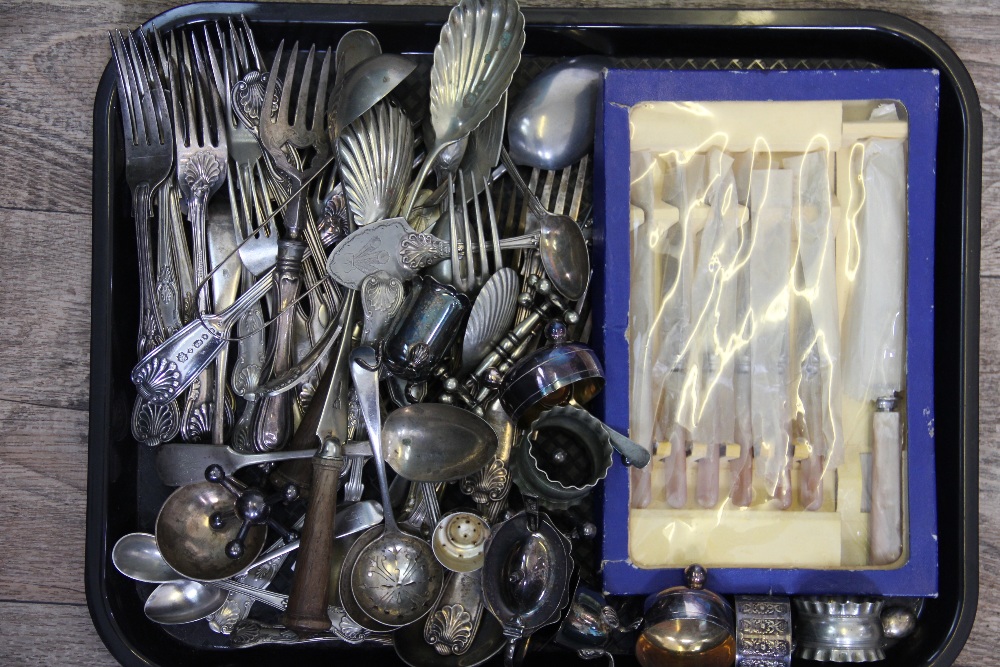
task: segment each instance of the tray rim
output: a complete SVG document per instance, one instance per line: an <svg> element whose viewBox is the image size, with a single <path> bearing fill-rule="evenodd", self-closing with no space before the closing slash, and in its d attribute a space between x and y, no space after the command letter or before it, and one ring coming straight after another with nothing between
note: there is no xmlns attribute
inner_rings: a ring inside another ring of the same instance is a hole
<svg viewBox="0 0 1000 667"><path fill-rule="evenodd" d="M957 659L972 630L978 602L978 517L979 319L983 118L974 81L957 54L937 35L914 20L882 10L808 9L753 10L638 8L522 8L528 26L553 27L619 27L689 29L733 28L742 30L845 29L883 33L918 48L937 62L943 83L947 81L957 95L963 123L962 181L965 185L961 206L961 265L959 314L964 325L959 343L960 373L958 426L961 437L959 471L963 524L959 527L962 582L959 605L945 640L927 664L946 665ZM110 176L115 162L106 140L115 122L111 109L116 77L110 59L95 93L92 209L93 221L91 358L85 560L85 583L87 604L97 632L112 655L124 665L155 665L121 630L114 618L106 584L109 547L107 541L109 451L104 445L109 441L111 409L109 392L101 392L111 385L111 339L105 334L111 326L112 237L110 233L113 204ZM143 28L169 29L176 26L244 13L249 20L263 23L398 24L443 23L450 6L412 6L226 2L198 2L170 9L144 23ZM309 20L287 17L309 7Z"/></svg>

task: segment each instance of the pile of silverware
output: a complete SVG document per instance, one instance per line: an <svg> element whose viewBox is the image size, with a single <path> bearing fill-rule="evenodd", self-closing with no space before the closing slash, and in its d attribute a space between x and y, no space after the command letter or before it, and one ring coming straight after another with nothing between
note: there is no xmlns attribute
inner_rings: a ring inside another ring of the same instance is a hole
<svg viewBox="0 0 1000 667"><path fill-rule="evenodd" d="M507 115L507 94L524 46L524 19L515 0L461 0L442 29L427 81L414 74L419 60L383 52L374 34L352 29L334 49L282 44L266 60L246 19L111 36L137 238L141 300L132 430L136 441L155 448L156 471L171 492L156 516L155 533L126 534L112 551L119 572L153 587L145 603L147 617L162 624L206 623L234 647L306 641L393 643L406 663L480 664L509 644L512 658L536 629L558 622L571 598L576 545L597 532L580 508L611 465L615 449L632 465L646 465L648 453L582 409L604 386L602 366L586 342L588 328L590 158L601 60L565 61L531 82ZM268 623L251 608L254 602L281 610L280 623ZM542 118L561 111L564 126L542 132ZM281 570L290 581L286 594L267 590ZM623 629L604 602L606 626Z"/></svg>

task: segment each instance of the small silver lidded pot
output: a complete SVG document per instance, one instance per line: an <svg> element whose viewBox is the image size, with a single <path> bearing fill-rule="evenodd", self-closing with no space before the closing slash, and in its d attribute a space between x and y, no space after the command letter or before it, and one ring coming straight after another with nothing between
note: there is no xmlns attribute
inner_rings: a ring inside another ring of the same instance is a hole
<svg viewBox="0 0 1000 667"><path fill-rule="evenodd" d="M733 609L721 596L704 589L708 573L702 566L694 564L684 570L686 585L669 588L648 598L645 605L645 626L638 639L635 651L639 663L644 667L667 667L677 664L705 667L732 667L736 654L736 646Z"/></svg>
<svg viewBox="0 0 1000 667"><path fill-rule="evenodd" d="M554 406L571 404L584 405L597 395L604 387L605 381L603 369L594 351L584 344L566 342L567 330L564 322L554 321L547 325L545 333L549 343L517 362L505 376L501 387L500 401L511 420L523 427L527 426L545 410Z"/></svg>
<svg viewBox="0 0 1000 667"><path fill-rule="evenodd" d="M471 306L469 298L451 286L442 284L428 276L419 276L414 279L414 289L386 338L382 353L382 362L392 375L412 381L427 380L452 345Z"/></svg>

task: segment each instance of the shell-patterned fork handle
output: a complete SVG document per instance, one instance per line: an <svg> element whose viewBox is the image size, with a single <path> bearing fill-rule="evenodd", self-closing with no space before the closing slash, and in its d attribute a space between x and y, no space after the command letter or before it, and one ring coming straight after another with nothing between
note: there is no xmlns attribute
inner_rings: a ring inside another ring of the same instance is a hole
<svg viewBox="0 0 1000 667"><path fill-rule="evenodd" d="M140 360L131 373L131 379L142 397L154 404L162 404L177 398L216 357L221 348L229 343L228 332L245 311L260 299L272 285L271 275L259 281L221 314L206 316L193 320L179 331Z"/></svg>

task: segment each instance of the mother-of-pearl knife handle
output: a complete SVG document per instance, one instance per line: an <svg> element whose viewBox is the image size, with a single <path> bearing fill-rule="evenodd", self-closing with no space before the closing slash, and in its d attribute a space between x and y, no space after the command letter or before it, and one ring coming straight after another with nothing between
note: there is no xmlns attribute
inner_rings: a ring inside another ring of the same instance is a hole
<svg viewBox="0 0 1000 667"><path fill-rule="evenodd" d="M870 523L870 560L872 565L884 565L896 562L902 553L902 512L900 414L895 409L896 398L892 397L877 398L873 419L871 508Z"/></svg>

